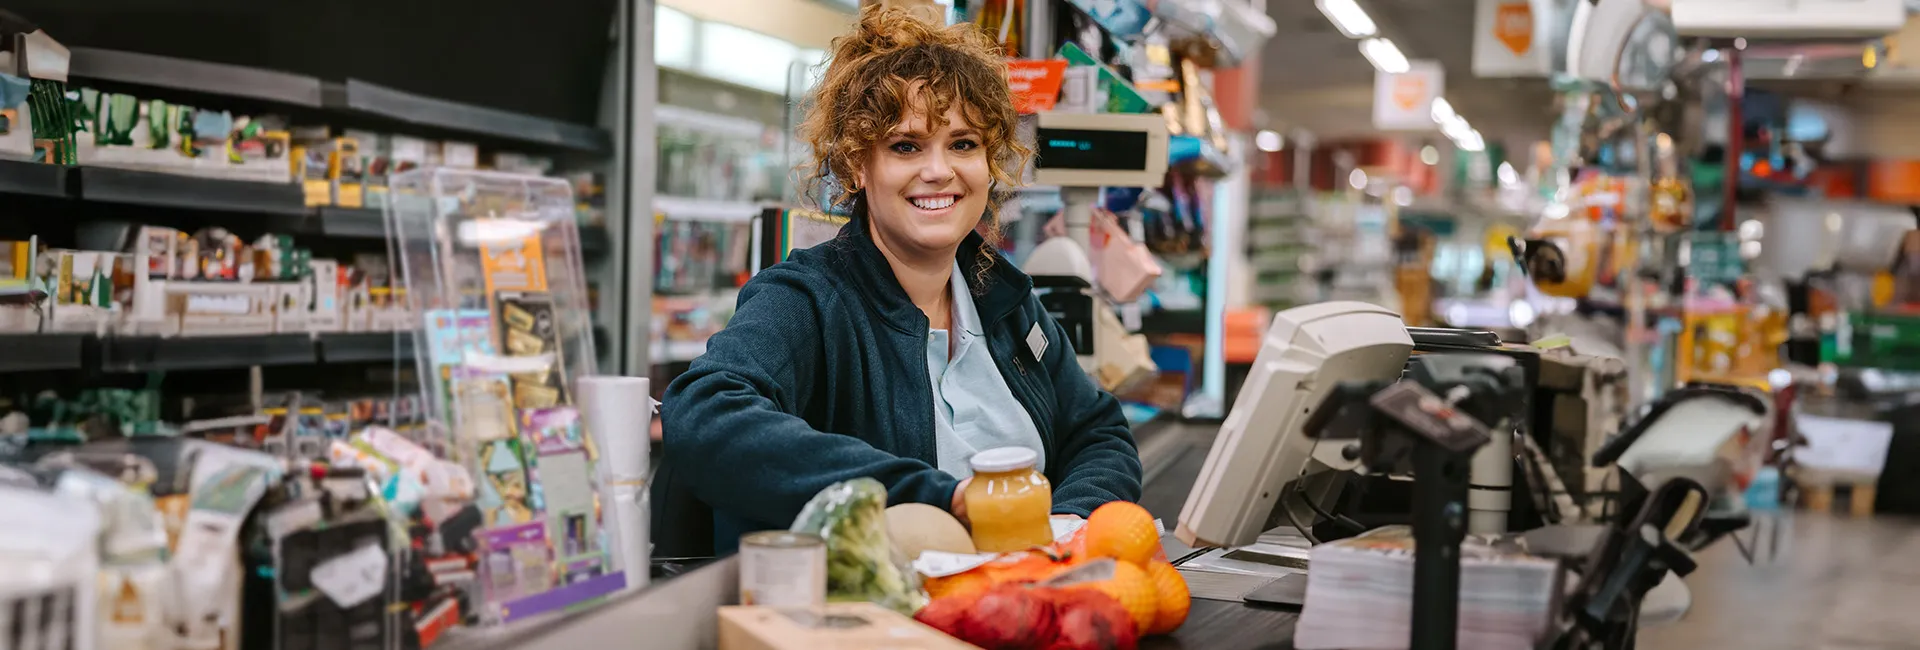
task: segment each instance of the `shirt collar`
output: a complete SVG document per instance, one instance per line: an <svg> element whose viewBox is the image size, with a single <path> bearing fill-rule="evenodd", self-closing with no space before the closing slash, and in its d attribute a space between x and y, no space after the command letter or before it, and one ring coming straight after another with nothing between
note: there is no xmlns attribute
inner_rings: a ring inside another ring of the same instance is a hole
<svg viewBox="0 0 1920 650"><path fill-rule="evenodd" d="M835 241L849 254L844 258L853 264L856 270L872 280L854 283L858 292L879 312L887 324L901 332L923 336L929 327L925 316L908 298L893 275L891 267L869 234L867 218L857 214L842 228ZM982 278L973 277L980 271L979 251L987 245L977 233L969 233L956 253L956 263L961 272L955 275L969 290L968 308L973 311L973 324L968 331L984 332L984 323L995 322L1016 309L1032 295L1032 279L995 251L994 262ZM970 291L982 279L987 284L977 296Z"/></svg>
<svg viewBox="0 0 1920 650"><path fill-rule="evenodd" d="M984 331L980 323L980 318L962 266L956 261L950 283L952 298L952 318L951 329L955 331L963 331L972 336L981 336Z"/></svg>

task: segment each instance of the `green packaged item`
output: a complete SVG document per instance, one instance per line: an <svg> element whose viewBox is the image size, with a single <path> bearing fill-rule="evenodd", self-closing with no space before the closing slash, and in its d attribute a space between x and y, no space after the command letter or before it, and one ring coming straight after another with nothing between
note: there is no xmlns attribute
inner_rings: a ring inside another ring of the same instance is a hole
<svg viewBox="0 0 1920 650"><path fill-rule="evenodd" d="M1110 67L1101 63L1075 43L1069 42L1062 45L1057 56L1066 59L1070 67L1096 66L1100 69L1099 76L1099 85L1106 89L1108 97L1105 113L1146 113L1151 111L1153 107L1135 87Z"/></svg>
<svg viewBox="0 0 1920 650"><path fill-rule="evenodd" d="M886 517L887 493L882 484L870 478L860 478L831 485L810 500L792 525L791 532L815 534L825 541L827 552L827 583L829 600L837 602L871 602L910 616L928 602L928 596L921 588L917 576L904 559L897 557L888 538Z"/></svg>

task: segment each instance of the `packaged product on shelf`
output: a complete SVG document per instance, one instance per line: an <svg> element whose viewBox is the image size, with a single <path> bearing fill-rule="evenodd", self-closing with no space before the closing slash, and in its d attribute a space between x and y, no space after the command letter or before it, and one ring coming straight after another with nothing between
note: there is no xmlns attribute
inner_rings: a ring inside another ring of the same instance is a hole
<svg viewBox="0 0 1920 650"><path fill-rule="evenodd" d="M99 331L109 326L117 313L123 309L123 302L131 297L133 274L133 257L107 252L50 249L41 253L40 272L51 274L42 281L53 290L45 318L45 330L59 332L88 332ZM123 283L127 286L123 292L117 285Z"/></svg>
<svg viewBox="0 0 1920 650"><path fill-rule="evenodd" d="M291 136L283 120L269 116L257 117L242 116L235 119L231 135L227 138L224 160L226 165L219 170L217 177L257 182L286 183L292 179L290 162Z"/></svg>
<svg viewBox="0 0 1920 650"><path fill-rule="evenodd" d="M22 241L0 241L0 333L37 332L40 328L40 320L35 307L42 304L50 291L40 281L41 274L35 271L38 244L37 237Z"/></svg>
<svg viewBox="0 0 1920 650"><path fill-rule="evenodd" d="M336 260L316 259L309 262L310 271L303 282L309 286L308 293L309 302L308 327L312 332L337 332L344 328L344 295L347 289L346 277Z"/></svg>
<svg viewBox="0 0 1920 650"><path fill-rule="evenodd" d="M437 149L437 145L421 138L401 135L389 135L387 139L389 166L385 176L389 177L428 165L430 158L430 150ZM383 185L386 179L382 178Z"/></svg>
<svg viewBox="0 0 1920 650"><path fill-rule="evenodd" d="M383 207L387 198L386 179L392 167L391 154L391 135L364 130L348 129L343 132L343 136L356 142L359 160L361 205L374 210Z"/></svg>
<svg viewBox="0 0 1920 650"><path fill-rule="evenodd" d="M31 84L28 79L0 72L0 159L28 160L32 158L34 150L30 104L27 100Z"/></svg>
<svg viewBox="0 0 1920 650"><path fill-rule="evenodd" d="M352 137L341 137L332 139L329 154L329 174L332 185L333 205L349 208L359 208L364 206L365 160L361 157L359 141Z"/></svg>
<svg viewBox="0 0 1920 650"><path fill-rule="evenodd" d="M305 206L327 206L333 204L333 189L331 181L329 160L331 147L330 132L326 126L294 127L291 131L291 150L290 163L292 176L302 185Z"/></svg>
<svg viewBox="0 0 1920 650"><path fill-rule="evenodd" d="M478 169L480 160L477 145L468 142L454 141L443 141L441 145L441 164L447 167L462 169Z"/></svg>
<svg viewBox="0 0 1920 650"><path fill-rule="evenodd" d="M551 172L554 165L553 161L548 158L510 152L494 152L491 158L491 168L498 171L542 176L547 175Z"/></svg>

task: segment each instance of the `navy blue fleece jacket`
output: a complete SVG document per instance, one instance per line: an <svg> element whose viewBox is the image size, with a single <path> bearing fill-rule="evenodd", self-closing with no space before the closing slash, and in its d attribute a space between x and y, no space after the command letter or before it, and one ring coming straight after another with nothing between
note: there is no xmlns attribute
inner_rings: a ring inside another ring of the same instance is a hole
<svg viewBox="0 0 1920 650"><path fill-rule="evenodd" d="M925 352L929 321L902 290L862 219L852 220L834 240L793 254L789 260L757 274L742 290L735 315L699 358L667 388L661 411L665 449L660 475L654 480L656 557L732 552L745 531L787 528L808 500L832 483L868 476L887 486L890 504L916 502L947 509L959 480L936 468L934 408ZM1012 393L1028 412L1041 434L1056 513L1084 516L1104 502L1140 498L1143 468L1119 403L1081 370L1064 332L1033 295L1031 279L1001 257L981 277L978 253L984 242L975 234L964 242L956 256L974 291L989 350ZM1037 358L1026 338L1036 325L1048 341Z"/></svg>

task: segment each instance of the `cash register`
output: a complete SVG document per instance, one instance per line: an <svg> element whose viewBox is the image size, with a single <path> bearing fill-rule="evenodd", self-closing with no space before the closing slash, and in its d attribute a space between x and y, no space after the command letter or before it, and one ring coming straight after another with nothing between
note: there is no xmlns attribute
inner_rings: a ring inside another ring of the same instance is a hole
<svg viewBox="0 0 1920 650"><path fill-rule="evenodd" d="M1225 420L1179 518L1174 534L1185 544L1232 554L1245 547L1274 547L1269 532L1291 526L1310 544L1316 541L1305 522L1341 517L1331 512L1342 474L1411 474L1417 483L1411 517L1416 543L1413 648L1451 648L1458 602L1459 544L1467 533L1505 533L1506 502L1484 492L1511 493L1513 447L1489 451L1496 440L1512 441L1529 418L1524 403L1538 364L1523 351L1500 348L1469 333L1408 329L1393 311L1363 303L1333 301L1277 313L1235 405ZM1634 472L1622 472L1621 517L1582 536L1566 564L1576 588L1552 625L1552 645L1594 642L1606 648L1632 638L1641 601L1656 585L1693 568L1687 554L1711 540L1701 534L1714 496L1696 479L1684 473L1661 475L1657 454L1633 453L1637 443L1657 439L1664 446L1720 446L1719 432L1690 443L1679 435L1647 435L1697 428L1698 421L1679 414L1714 411L1723 422L1758 416L1749 403L1730 393L1680 392L1609 444L1594 460L1605 464L1630 456ZM1457 348L1417 354L1416 336L1429 348ZM1717 403L1703 411L1699 399Z"/></svg>

